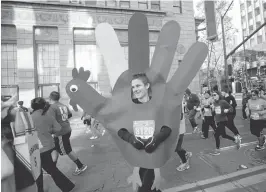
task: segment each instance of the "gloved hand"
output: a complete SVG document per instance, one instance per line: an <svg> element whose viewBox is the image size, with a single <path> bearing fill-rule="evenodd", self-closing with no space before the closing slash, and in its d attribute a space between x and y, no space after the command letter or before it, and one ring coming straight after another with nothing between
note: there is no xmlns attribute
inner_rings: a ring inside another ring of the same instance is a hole
<svg viewBox="0 0 266 192"><path fill-rule="evenodd" d="M118 136L125 141L129 143L135 148L139 150L144 149L144 142L140 139L142 138L136 137L132 134L128 132L128 130L124 128L121 128L118 132Z"/></svg>
<svg viewBox="0 0 266 192"><path fill-rule="evenodd" d="M161 129L161 131L156 135L148 139L148 141L147 141L145 146L145 150L147 153L151 153L155 151L160 144L161 143L167 139L170 135L172 130L168 127L167 126L163 126Z"/></svg>

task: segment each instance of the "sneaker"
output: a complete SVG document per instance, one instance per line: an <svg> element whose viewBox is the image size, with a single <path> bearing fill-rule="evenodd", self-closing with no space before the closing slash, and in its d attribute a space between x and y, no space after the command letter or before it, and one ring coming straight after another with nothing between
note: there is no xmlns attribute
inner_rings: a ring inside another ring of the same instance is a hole
<svg viewBox="0 0 266 192"><path fill-rule="evenodd" d="M239 150L241 146L241 138L240 140L237 136L237 139L235 141L237 149L238 150Z"/></svg>
<svg viewBox="0 0 266 192"><path fill-rule="evenodd" d="M242 137L239 135L237 135L238 139L241 140L242 140Z"/></svg>
<svg viewBox="0 0 266 192"><path fill-rule="evenodd" d="M201 135L202 140L203 139L208 139L203 135Z"/></svg>
<svg viewBox="0 0 266 192"><path fill-rule="evenodd" d="M193 133L196 133L198 131L198 127L196 127L193 129Z"/></svg>
<svg viewBox="0 0 266 192"><path fill-rule="evenodd" d="M219 149L215 149L214 151L210 153L210 154L215 156L220 155L220 150Z"/></svg>
<svg viewBox="0 0 266 192"><path fill-rule="evenodd" d="M255 148L256 151L260 151L265 149L265 147L263 146L257 145Z"/></svg>
<svg viewBox="0 0 266 192"><path fill-rule="evenodd" d="M182 171L186 170L190 168L188 161L187 163L183 163L179 165L176 169L178 171Z"/></svg>
<svg viewBox="0 0 266 192"><path fill-rule="evenodd" d="M73 175L78 175L85 171L87 169L87 165L84 165L79 169L77 166L76 169L73 173Z"/></svg>
<svg viewBox="0 0 266 192"><path fill-rule="evenodd" d="M189 160L192 156L192 152L186 152L186 157L188 163Z"/></svg>

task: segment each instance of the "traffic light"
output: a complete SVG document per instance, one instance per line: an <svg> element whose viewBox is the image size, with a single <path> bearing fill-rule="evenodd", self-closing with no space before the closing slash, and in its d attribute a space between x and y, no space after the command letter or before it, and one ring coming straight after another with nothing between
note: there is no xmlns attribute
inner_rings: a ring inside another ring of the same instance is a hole
<svg viewBox="0 0 266 192"><path fill-rule="evenodd" d="M205 0L204 3L205 11L206 21L207 35L207 39L211 41L216 41L218 38L216 23L215 5L215 1L207 1Z"/></svg>

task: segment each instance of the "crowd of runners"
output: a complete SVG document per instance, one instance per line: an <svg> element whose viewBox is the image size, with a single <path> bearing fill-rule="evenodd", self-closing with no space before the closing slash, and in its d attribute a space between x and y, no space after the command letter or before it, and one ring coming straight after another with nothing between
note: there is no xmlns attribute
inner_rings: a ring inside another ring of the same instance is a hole
<svg viewBox="0 0 266 192"><path fill-rule="evenodd" d="M183 97L179 135L175 151L181 159L181 164L177 167L177 171L183 171L190 168L189 161L193 154L185 150L182 146L183 141L186 130L186 125L185 120L188 119L192 127L192 133L201 133L201 138L206 139L210 137L209 132L209 126L213 129L216 147L211 154L214 155L220 155L220 139L222 138L230 140L235 143L238 150L241 146L242 137L234 123L236 112L237 103L231 91L225 92L220 92L217 87L213 87L211 91L206 89L203 94L199 96L186 89ZM42 167L53 179L56 184L62 191L67 192L72 191L75 186L56 166L59 155L66 155L77 165L73 175L79 175L87 169L87 165L83 164L72 149L70 141L71 131L69 120L72 116L72 114L68 107L60 102L60 93L53 91L50 95L48 103L44 98L38 97L31 101L31 106L32 110L31 115L34 125L38 133L38 138L40 141L40 147ZM258 139L258 145L254 148L257 150L264 150L265 138L263 130L266 126L266 97L263 89L247 91L244 87L242 102L242 111L243 119L250 120L250 132ZM167 126L163 126L157 140L155 137L144 142L125 129L118 130L118 136L138 150L145 149L146 153L151 153L163 142L164 142L171 133L171 129ZM147 103L153 96L149 94L151 89L147 75L138 75L133 77L132 84L132 92L134 96L131 100L137 104ZM138 191L149 191L156 176L157 170L135 167L133 168L139 172L141 181ZM86 126L86 133L90 133L90 139L95 139L104 134L104 130L99 130L99 122L89 115L84 113L81 118ZM14 104L13 97L8 102L2 99L2 139L13 140L6 136L4 131L8 124L12 120L8 113L13 110L10 107ZM195 119L197 114L202 118L202 130L199 129ZM43 191L43 187L42 182L36 181L38 185L38 192ZM228 135L225 130L228 129L232 132L233 136Z"/></svg>

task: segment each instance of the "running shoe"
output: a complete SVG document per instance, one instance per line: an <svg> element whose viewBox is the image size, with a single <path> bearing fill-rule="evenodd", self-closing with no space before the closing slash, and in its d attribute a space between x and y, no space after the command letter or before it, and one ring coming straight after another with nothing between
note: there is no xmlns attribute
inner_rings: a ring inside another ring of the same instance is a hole
<svg viewBox="0 0 266 192"><path fill-rule="evenodd" d="M209 154L212 155L216 156L220 155L220 150L219 149L215 149L214 151Z"/></svg>
<svg viewBox="0 0 266 192"><path fill-rule="evenodd" d="M203 135L201 135L202 140L203 139L208 139Z"/></svg>
<svg viewBox="0 0 266 192"><path fill-rule="evenodd" d="M198 131L198 127L196 127L193 129L193 133L199 132Z"/></svg>
<svg viewBox="0 0 266 192"><path fill-rule="evenodd" d="M186 157L187 163L189 160L192 156L192 152L186 152Z"/></svg>
<svg viewBox="0 0 266 192"><path fill-rule="evenodd" d="M265 149L265 147L263 146L257 145L255 148L256 151L260 151Z"/></svg>
<svg viewBox="0 0 266 192"><path fill-rule="evenodd" d="M84 165L79 169L77 166L74 172L73 171L73 175L78 175L85 171L86 170L88 166L86 165Z"/></svg>
<svg viewBox="0 0 266 192"><path fill-rule="evenodd" d="M235 141L237 149L238 150L239 150L241 146L241 138L240 140L237 136L237 139Z"/></svg>
<svg viewBox="0 0 266 192"><path fill-rule="evenodd" d="M190 167L188 162L184 163L183 163L179 165L176 169L178 171L183 171L189 169Z"/></svg>

